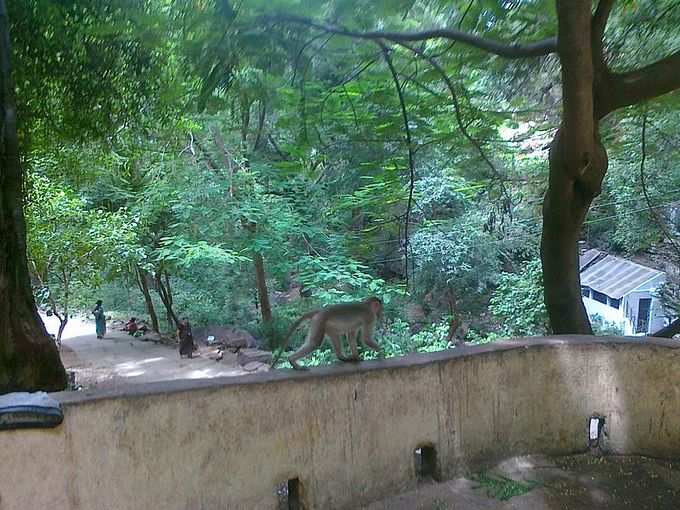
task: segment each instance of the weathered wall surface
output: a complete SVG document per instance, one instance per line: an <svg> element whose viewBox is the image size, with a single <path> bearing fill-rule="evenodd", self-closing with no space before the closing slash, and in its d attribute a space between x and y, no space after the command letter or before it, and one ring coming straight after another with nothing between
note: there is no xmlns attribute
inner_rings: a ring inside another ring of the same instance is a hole
<svg viewBox="0 0 680 510"><path fill-rule="evenodd" d="M458 349L448 352L320 369L305 373L281 372L215 380L144 384L117 392L57 393L65 411L64 424L57 429L0 432L0 510L66 509L219 510L277 509L276 485L298 476L308 509L346 509L416 485L413 450L427 442L435 446L444 479L492 460L523 453L569 454L587 449L587 418L594 413L606 416L607 449L612 452L680 458L680 345L673 341L583 337L553 337Z"/></svg>

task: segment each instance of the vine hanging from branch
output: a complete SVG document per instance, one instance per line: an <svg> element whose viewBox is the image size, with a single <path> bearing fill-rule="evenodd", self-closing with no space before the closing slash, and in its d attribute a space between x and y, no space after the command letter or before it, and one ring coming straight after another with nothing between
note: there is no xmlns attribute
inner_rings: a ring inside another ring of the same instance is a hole
<svg viewBox="0 0 680 510"><path fill-rule="evenodd" d="M381 50L385 61L390 71L398 95L405 132L405 138L408 154L409 176L409 193L405 218L404 240L405 268L405 276L407 288L409 283L409 225L412 206L415 178L415 163L414 148L405 101L403 94L402 86L399 80L390 55L390 51L383 41L378 40L377 43Z"/></svg>

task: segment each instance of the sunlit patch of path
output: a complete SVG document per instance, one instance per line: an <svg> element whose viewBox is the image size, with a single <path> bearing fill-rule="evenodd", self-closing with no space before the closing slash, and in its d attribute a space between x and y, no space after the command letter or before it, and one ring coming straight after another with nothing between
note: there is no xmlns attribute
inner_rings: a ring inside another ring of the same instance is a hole
<svg viewBox="0 0 680 510"><path fill-rule="evenodd" d="M147 341L143 342L120 331L108 331L103 341L96 338L93 322L86 320L75 318L69 320L62 339L61 357L66 369L76 373L76 382L85 387L114 387L123 385L159 381L185 379L197 379L250 374L239 366L234 355L226 351L223 359L217 362L209 357L209 353L205 350L192 359L180 358L177 347ZM48 331L56 334L58 327L58 320L53 317L43 317Z"/></svg>

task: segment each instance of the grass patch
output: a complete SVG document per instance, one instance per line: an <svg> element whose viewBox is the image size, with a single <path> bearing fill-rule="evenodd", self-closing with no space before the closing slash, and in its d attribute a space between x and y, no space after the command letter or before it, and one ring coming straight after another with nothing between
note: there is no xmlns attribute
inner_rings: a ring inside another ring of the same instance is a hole
<svg viewBox="0 0 680 510"><path fill-rule="evenodd" d="M539 485L539 482L530 480L526 482L513 480L501 475L493 475L487 472L474 474L471 479L479 484L473 488L478 489L483 489L489 497L503 501L508 500L516 496L520 496L529 492Z"/></svg>

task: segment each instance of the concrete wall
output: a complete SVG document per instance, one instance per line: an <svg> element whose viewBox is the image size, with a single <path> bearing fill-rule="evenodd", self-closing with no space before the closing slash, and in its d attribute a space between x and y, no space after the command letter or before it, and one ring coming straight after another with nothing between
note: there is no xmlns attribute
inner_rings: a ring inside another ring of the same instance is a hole
<svg viewBox="0 0 680 510"><path fill-rule="evenodd" d="M277 509L276 485L294 477L300 478L307 509L348 509L416 485L413 450L428 442L436 447L442 475L445 479L505 456L536 452L567 454L586 450L588 417L594 413L606 416L607 449L612 452L680 458L680 375L680 350L674 341L584 337L554 337L510 342L397 359L318 369L305 373L278 372L218 380L180 381L132 386L126 391L58 393L65 411L65 423L57 429L0 432L0 510L66 509L221 510Z"/></svg>

